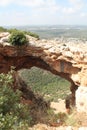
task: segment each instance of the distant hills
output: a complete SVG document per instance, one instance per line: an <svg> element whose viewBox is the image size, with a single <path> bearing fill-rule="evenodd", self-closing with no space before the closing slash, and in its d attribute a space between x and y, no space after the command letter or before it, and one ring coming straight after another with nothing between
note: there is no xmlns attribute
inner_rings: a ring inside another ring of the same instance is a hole
<svg viewBox="0 0 87 130"><path fill-rule="evenodd" d="M20 30L30 31L34 33L37 33L40 37L41 38L49 39L52 38L62 37L69 38L67 37L71 38L70 37L74 38L78 38L85 39L83 38L87 39L87 26L82 26L78 25L80 26L74 25L39 25L37 26L16 26L18 27L14 26L13 28L22 29ZM13 27L9 27L7 28L11 28Z"/></svg>

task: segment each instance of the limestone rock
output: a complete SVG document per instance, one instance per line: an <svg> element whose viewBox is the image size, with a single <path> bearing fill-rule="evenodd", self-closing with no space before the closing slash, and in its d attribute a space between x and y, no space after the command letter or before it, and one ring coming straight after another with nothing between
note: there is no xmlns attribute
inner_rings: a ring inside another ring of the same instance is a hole
<svg viewBox="0 0 87 130"><path fill-rule="evenodd" d="M33 128L29 128L29 130L79 130L75 128L74 128L70 126L64 126L66 127L62 126L56 127L51 127L44 124L39 124L35 125ZM84 128L84 130L85 130L85 129Z"/></svg>
<svg viewBox="0 0 87 130"><path fill-rule="evenodd" d="M80 112L86 112L87 108L87 87L80 86L76 92L76 103L77 111Z"/></svg>
<svg viewBox="0 0 87 130"><path fill-rule="evenodd" d="M8 41L10 35L7 31L6 33L1 33L0 36L0 44L8 43ZM8 45L9 45L10 44L8 44Z"/></svg>
<svg viewBox="0 0 87 130"><path fill-rule="evenodd" d="M15 70L19 70L23 68L28 68L28 69L34 66L47 70L53 73L62 77L71 82L71 88L72 94L74 97L75 99L75 92L78 88L77 95L82 94L81 95L80 99L76 95L77 100L77 104L81 99L82 97L82 100L87 100L86 97L86 90L84 89L87 87L87 45L83 43L84 44L80 43L76 44L75 40L70 43L70 41L67 41L67 43L62 42L62 40L59 42L55 40L38 40L35 38L30 37L32 36L27 36L27 37L29 40L29 45L25 46L18 47L14 46L10 46L9 42L8 44L8 39L10 35L8 32L3 32L5 33L0 33L0 73L4 72L6 73L10 70L11 66L15 66ZM80 94L78 87L78 86L83 86L84 91L85 91L83 94L82 90ZM86 111L85 109L87 108L87 104L85 104L83 108L80 110ZM79 105L76 106L79 107ZM84 98L83 97L84 94ZM77 109L79 109L78 107ZM85 88L84 87L85 85Z"/></svg>
<svg viewBox="0 0 87 130"><path fill-rule="evenodd" d="M9 32L2 32L4 33L0 33L0 38L1 38L5 37L9 35Z"/></svg>
<svg viewBox="0 0 87 130"><path fill-rule="evenodd" d="M68 130L73 130L72 126L69 126L65 129Z"/></svg>
<svg viewBox="0 0 87 130"><path fill-rule="evenodd" d="M87 130L87 127L81 127L77 130Z"/></svg>

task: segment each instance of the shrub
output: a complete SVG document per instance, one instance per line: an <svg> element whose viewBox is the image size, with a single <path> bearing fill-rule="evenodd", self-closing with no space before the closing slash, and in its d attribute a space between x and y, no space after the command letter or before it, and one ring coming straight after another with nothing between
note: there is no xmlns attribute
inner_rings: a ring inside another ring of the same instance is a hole
<svg viewBox="0 0 87 130"><path fill-rule="evenodd" d="M12 90L13 86L13 81L11 73L7 73L9 74L4 75L6 74L0 74L0 130L26 130L30 123L31 119L31 117L29 113L29 109L28 105L25 105L20 102L21 94L21 93L18 89L15 93L13 89Z"/></svg>
<svg viewBox="0 0 87 130"><path fill-rule="evenodd" d="M36 38L39 39L39 35L35 33L28 31L22 31L20 32L24 32L23 33ZM20 31L18 30L15 28L13 29L8 29L8 32L11 33L15 32L16 31Z"/></svg>
<svg viewBox="0 0 87 130"><path fill-rule="evenodd" d="M14 31L13 31L9 39L9 41L12 45L16 46L20 46L25 45L29 42L28 41L24 33L20 31L16 30Z"/></svg>
<svg viewBox="0 0 87 130"><path fill-rule="evenodd" d="M14 29L8 29L8 32L11 33L18 31L15 27Z"/></svg>
<svg viewBox="0 0 87 130"><path fill-rule="evenodd" d="M6 28L0 27L0 32L6 32L8 30Z"/></svg>
<svg viewBox="0 0 87 130"><path fill-rule="evenodd" d="M25 34L29 35L38 39L39 41L39 35L35 33L24 31Z"/></svg>

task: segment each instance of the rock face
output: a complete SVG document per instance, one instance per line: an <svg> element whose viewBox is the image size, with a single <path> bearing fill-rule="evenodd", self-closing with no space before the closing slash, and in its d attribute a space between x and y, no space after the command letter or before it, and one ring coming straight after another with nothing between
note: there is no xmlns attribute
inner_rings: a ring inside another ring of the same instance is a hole
<svg viewBox="0 0 87 130"><path fill-rule="evenodd" d="M76 92L76 104L78 112L86 112L87 108L87 87L80 86Z"/></svg>
<svg viewBox="0 0 87 130"><path fill-rule="evenodd" d="M7 73L10 69L12 65L13 66L15 67L15 70L19 70L23 68L25 68L29 69L34 66L47 70L51 72L56 75L58 75L66 79L70 82L71 82L71 87L70 87L72 94L72 104L75 104L74 99L75 101L75 92L76 92L76 100L77 110L82 111L83 111L83 109L79 107L82 106L80 101L86 95L87 89L85 89L84 90L84 86L86 88L87 84L87 45L85 44L82 45L81 43L77 44L71 43L73 44L67 43L60 43L55 40L38 40L29 36L27 36L29 39L29 45L24 46L20 47L16 47L12 46L8 43L8 37L11 35L8 33L1 33L0 36L0 73L5 72L3 73ZM79 88L79 90L82 85L84 91L82 91L76 90ZM82 97L78 98L78 96L80 93ZM87 102L87 98L85 98L85 102ZM86 94L81 94L83 92ZM87 108L87 104L85 107Z"/></svg>

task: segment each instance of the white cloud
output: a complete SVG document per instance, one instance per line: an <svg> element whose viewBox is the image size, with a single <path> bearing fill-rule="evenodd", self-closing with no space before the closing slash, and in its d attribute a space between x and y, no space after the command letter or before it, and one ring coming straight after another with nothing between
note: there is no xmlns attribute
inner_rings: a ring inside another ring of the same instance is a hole
<svg viewBox="0 0 87 130"><path fill-rule="evenodd" d="M30 11L28 11L28 8L27 9L27 11L23 9L22 11L17 9L17 11L13 9L11 12L10 11L10 9L8 13L5 12L8 12L6 11L2 12L4 17L2 17L2 18L4 22L2 22L3 24L6 23L12 23L14 20L14 25L16 21L16 24L20 24L18 23L23 24L23 23L26 24L24 23L28 24L32 23L33 25L33 23L37 24L41 22L41 23L45 23L46 25L47 21L49 23L53 21L55 16L55 21L56 19L55 15L57 11L58 13L60 8L58 4L56 4L56 0L23 0L25 1L19 0L4 0L4 4L2 5L7 5L11 4L12 6L12 4L19 5L23 7L29 7L29 10L32 10ZM10 18L9 15L9 13L10 14ZM10 20L11 18L12 20L12 21ZM7 14L3 14L5 13L6 13ZM1 24L1 20L0 22ZM4 20L5 19L7 20Z"/></svg>
<svg viewBox="0 0 87 130"><path fill-rule="evenodd" d="M49 13L53 14L57 11L58 11L60 7L58 5L56 2L56 0L26 0L22 1L20 0L16 2L16 4L20 4L19 5L32 7L34 11L35 13L35 11L38 12L42 11L43 13L43 11L46 12L46 10L48 14Z"/></svg>
<svg viewBox="0 0 87 130"><path fill-rule="evenodd" d="M72 3L75 4L83 4L83 1L85 0L68 0Z"/></svg>
<svg viewBox="0 0 87 130"><path fill-rule="evenodd" d="M56 0L22 0L24 1L20 0L1 0L0 3L1 7L3 5L10 5L8 4L13 3L24 6L36 7L43 6L51 6L56 5Z"/></svg>
<svg viewBox="0 0 87 130"><path fill-rule="evenodd" d="M72 4L70 5L73 5L75 8L80 9L84 6L84 0L70 0L68 1Z"/></svg>
<svg viewBox="0 0 87 130"><path fill-rule="evenodd" d="M52 6L56 5L56 1L54 0L27 0L23 1L19 0L19 4L23 4L23 5L36 7L41 6Z"/></svg>
<svg viewBox="0 0 87 130"><path fill-rule="evenodd" d="M37 14L35 15L40 14L42 13L43 16L43 13L50 14L53 14L57 12L60 8L60 7L56 2L56 0L27 0L23 1L19 0L20 1L16 2L16 4L24 6L28 6L32 8L32 10L33 14Z"/></svg>
<svg viewBox="0 0 87 130"><path fill-rule="evenodd" d="M10 4L14 4L13 5L15 4L20 6L24 6L31 7L33 12L34 9L34 12L38 10L39 11L44 11L42 10L47 11L49 11L46 13L54 13L59 10L60 6L59 8L58 4L56 4L56 0L22 0L24 1L20 0L1 0L0 2L0 6L6 6Z"/></svg>
<svg viewBox="0 0 87 130"><path fill-rule="evenodd" d="M20 0L1 0L0 3L1 6L8 5L11 3L15 3L16 4L25 6L29 6L34 7L41 6L46 2L43 0L22 0L24 1Z"/></svg>
<svg viewBox="0 0 87 130"><path fill-rule="evenodd" d="M82 21L83 22L82 20L87 18L87 15L86 10L87 9L83 10L84 5L86 7L85 2L85 0L66 0L68 1L68 5L67 3L63 3L59 2L59 3L57 2L61 0L1 0L0 2L0 6L6 6L10 5L14 7L17 5L17 9L13 8L6 8L7 10L6 9L5 11L5 7L3 11L0 11L0 16L2 19L0 20L0 24L9 24L7 23L16 24L49 24L67 24L77 23L76 24ZM20 7L22 8L19 8ZM7 12L8 11L8 14ZM5 13L7 14L4 14Z"/></svg>
<svg viewBox="0 0 87 130"><path fill-rule="evenodd" d="M80 15L82 17L87 17L87 13L82 12Z"/></svg>
<svg viewBox="0 0 87 130"><path fill-rule="evenodd" d="M76 10L75 9L71 7L66 7L68 8L64 7L62 10L63 13L68 14L72 14L76 12Z"/></svg>
<svg viewBox="0 0 87 130"><path fill-rule="evenodd" d="M27 6L36 7L44 5L44 0L22 0L24 1L20 0L19 1L15 1L15 3L20 5Z"/></svg>
<svg viewBox="0 0 87 130"><path fill-rule="evenodd" d="M62 7L62 12L68 15L69 14L74 14L77 13L75 14L79 13L80 13L80 12L83 8L84 7L84 3L83 0L69 0L70 6L69 7L65 6L67 7Z"/></svg>
<svg viewBox="0 0 87 130"><path fill-rule="evenodd" d="M10 4L13 0L1 0L0 2L0 6L6 6Z"/></svg>

